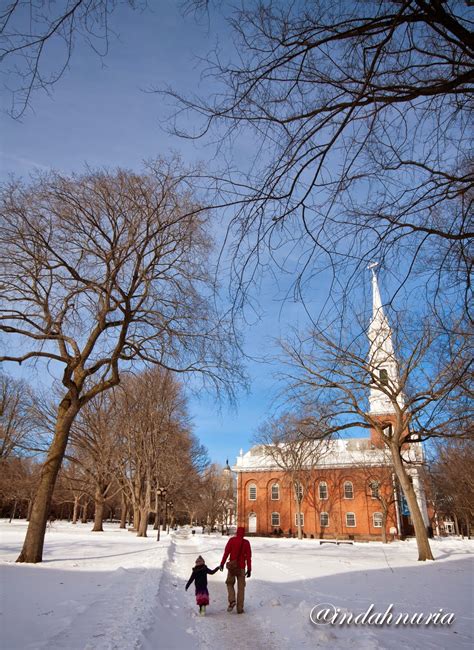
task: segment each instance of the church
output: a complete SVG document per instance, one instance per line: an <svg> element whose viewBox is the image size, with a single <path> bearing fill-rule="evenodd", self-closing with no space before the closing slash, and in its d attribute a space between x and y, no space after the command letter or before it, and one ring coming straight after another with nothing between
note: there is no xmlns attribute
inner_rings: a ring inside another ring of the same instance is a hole
<svg viewBox="0 0 474 650"><path fill-rule="evenodd" d="M336 439L328 441L324 453L314 455L311 463L304 467L304 478L296 487L288 472L283 471L262 446L253 447L246 454L241 450L233 469L237 477L237 512L238 524L245 527L248 534L294 536L299 526L304 537L334 540L388 540L413 535L413 527L407 505L394 474L389 454L375 430L371 430L367 438ZM398 369L394 353L391 332L382 304L376 273L372 267L372 316L368 332L370 357L382 380L398 383ZM409 473L425 524L429 526L426 499L420 477L420 469L424 459L421 443L416 442L408 444L404 454L410 461ZM371 387L369 398L369 412L373 418L388 422L394 415L393 405L381 391Z"/></svg>

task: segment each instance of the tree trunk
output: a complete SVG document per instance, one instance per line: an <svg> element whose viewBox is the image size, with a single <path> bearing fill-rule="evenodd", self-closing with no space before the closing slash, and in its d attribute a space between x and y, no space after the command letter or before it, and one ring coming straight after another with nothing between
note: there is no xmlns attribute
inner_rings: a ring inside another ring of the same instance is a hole
<svg viewBox="0 0 474 650"><path fill-rule="evenodd" d="M156 489L155 491L155 519L153 529L156 530L158 529L158 512L159 508L158 501L158 495Z"/></svg>
<svg viewBox="0 0 474 650"><path fill-rule="evenodd" d="M77 402L71 404L71 396L67 395L61 402L58 411L54 437L48 452L46 460L42 467L39 482L32 509L31 516L22 550L16 562L37 563L42 561L44 540L51 504L52 496L58 473L60 469L67 445L71 426L79 410Z"/></svg>
<svg viewBox="0 0 474 650"><path fill-rule="evenodd" d="M121 499L121 511L120 526L121 530L126 528L127 516L127 508L128 510L127 501L124 492L122 492Z"/></svg>
<svg viewBox="0 0 474 650"><path fill-rule="evenodd" d="M382 542L387 545L387 533L386 529L387 515L387 511L385 508L382 513Z"/></svg>
<svg viewBox="0 0 474 650"><path fill-rule="evenodd" d="M138 537L147 537L148 516L149 514L148 509L145 505L140 511L140 522L137 534Z"/></svg>
<svg viewBox="0 0 474 650"><path fill-rule="evenodd" d="M145 489L144 500L144 505L140 509L140 524L138 530L137 536L142 537L147 537L147 531L149 514L151 507L151 486L149 481L147 481Z"/></svg>
<svg viewBox="0 0 474 650"><path fill-rule="evenodd" d="M100 486L97 486L94 499L95 503L94 520L94 524L92 532L103 532L103 527L104 505L105 501Z"/></svg>
<svg viewBox="0 0 474 650"><path fill-rule="evenodd" d="M9 523L11 523L15 516L17 507L17 499L15 499L11 512Z"/></svg>
<svg viewBox="0 0 474 650"><path fill-rule="evenodd" d="M453 516L455 531L456 535L459 536L460 534L459 523L456 514L453 514Z"/></svg>
<svg viewBox="0 0 474 650"><path fill-rule="evenodd" d="M134 503L133 510L133 530L138 530L140 525L140 511L137 505L135 504Z"/></svg>
<svg viewBox="0 0 474 650"><path fill-rule="evenodd" d="M87 523L88 505L87 501L86 503L82 505L81 512L81 523Z"/></svg>
<svg viewBox="0 0 474 650"><path fill-rule="evenodd" d="M72 524L77 524L78 517L79 513L79 501L80 497L76 496L75 495L74 500L73 515L72 520Z"/></svg>
<svg viewBox="0 0 474 650"><path fill-rule="evenodd" d="M392 457L394 465L394 469L408 504L415 531L415 535L418 548L418 561L434 560L430 546L427 532L417 500L414 488L404 467L400 454L399 446L395 446L391 448Z"/></svg>

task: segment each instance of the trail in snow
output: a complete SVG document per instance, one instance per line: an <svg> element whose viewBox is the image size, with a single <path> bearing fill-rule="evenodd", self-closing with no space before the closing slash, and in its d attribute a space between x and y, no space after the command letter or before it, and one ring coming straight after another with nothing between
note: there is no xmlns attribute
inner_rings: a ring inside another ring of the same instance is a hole
<svg viewBox="0 0 474 650"><path fill-rule="evenodd" d="M227 592L225 582L225 573L218 572L213 576L209 576L210 603L205 617L200 617L195 602L193 585L186 593L184 588L198 554L204 554L207 565L212 569L219 564L227 538L210 538L216 543L209 546L210 539L200 537L194 538L185 531L175 533L170 551L170 559L165 563L158 595L158 605L155 624L145 632L141 647L145 650L153 650L157 648L169 650L181 650L185 648L205 649L218 646L223 650L234 649L237 642L239 650L254 650L258 648L277 649L283 647L274 638L275 632L267 626L265 621L255 616L255 604L250 595L246 602L246 614L227 613ZM247 583L247 595L251 593L251 578Z"/></svg>

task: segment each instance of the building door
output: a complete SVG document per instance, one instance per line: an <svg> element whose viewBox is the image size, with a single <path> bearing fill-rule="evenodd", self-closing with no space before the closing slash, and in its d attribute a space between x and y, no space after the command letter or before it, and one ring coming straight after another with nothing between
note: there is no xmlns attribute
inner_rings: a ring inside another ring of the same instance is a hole
<svg viewBox="0 0 474 650"><path fill-rule="evenodd" d="M255 513L250 513L248 519L248 532L251 533L256 533L257 531L257 517Z"/></svg>

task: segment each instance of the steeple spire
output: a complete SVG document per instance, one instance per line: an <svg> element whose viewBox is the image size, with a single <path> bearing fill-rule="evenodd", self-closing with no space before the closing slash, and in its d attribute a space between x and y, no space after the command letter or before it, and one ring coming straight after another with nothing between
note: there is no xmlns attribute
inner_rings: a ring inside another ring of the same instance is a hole
<svg viewBox="0 0 474 650"><path fill-rule="evenodd" d="M398 367L394 352L392 340L392 332L383 308L377 277L375 270L378 263L373 263L368 266L372 273L372 318L369 326L368 335L370 344L368 361L372 371L379 379L379 381L393 388L398 388ZM375 387L371 387L369 398L369 413L374 414L390 414L395 412L393 404L385 393ZM397 399L401 406L403 401L401 394Z"/></svg>

